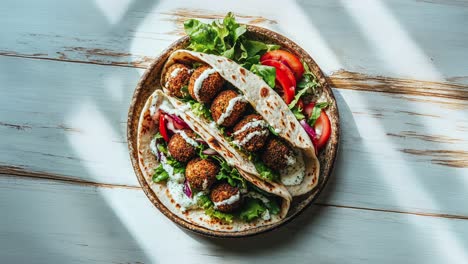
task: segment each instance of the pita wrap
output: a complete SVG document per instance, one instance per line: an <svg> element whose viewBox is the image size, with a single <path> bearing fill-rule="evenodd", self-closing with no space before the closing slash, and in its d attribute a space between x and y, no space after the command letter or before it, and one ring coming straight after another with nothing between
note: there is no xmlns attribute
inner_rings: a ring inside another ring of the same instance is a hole
<svg viewBox="0 0 468 264"><path fill-rule="evenodd" d="M236 153L231 150L224 148L225 144L221 144L209 131L209 127L201 124L199 119L186 106L174 99L169 97L160 90L156 90L148 99L143 109L139 120L137 145L139 165L148 184L157 197L165 207L180 218L186 221L206 228L212 230L230 232L242 231L261 226L272 224L282 220L287 215L292 198L286 188L280 184L261 181L247 170L243 170L241 161ZM185 121L190 128L196 133L230 165L237 168L242 176L248 181L260 189L268 193L273 194L281 198L280 212L275 215L271 215L269 220L258 218L250 222L241 221L241 219L235 218L232 223L226 223L206 215L204 210L200 208L196 208L184 210L183 206L177 202L178 200L177 193L172 192L168 186L170 182L164 183L154 183L152 180L154 170L159 164L150 147L152 139L158 130L158 124L153 119L151 114L157 113L160 109L167 113L175 114Z"/></svg>
<svg viewBox="0 0 468 264"><path fill-rule="evenodd" d="M317 186L320 168L319 162L316 156L316 151L313 144L308 135L282 98L260 77L227 58L219 56L185 50L177 50L170 55L163 69L161 76L165 76L167 70L173 63L182 63L189 64L195 62L200 62L209 65L225 79L240 91L244 97L272 128L274 128L278 135L292 145L296 154L303 166L304 177L300 183L295 185L289 184L286 187L293 196L298 196L306 193L312 190ZM209 133L227 150L233 155L237 166L245 172L250 174L263 181L267 181L257 172L253 163L244 155L239 151L230 145L223 135L213 124L201 117L195 115L193 116L188 114L192 119L196 119L199 124ZM184 108L184 104L175 98L171 97L170 101ZM163 88L165 84L161 82Z"/></svg>

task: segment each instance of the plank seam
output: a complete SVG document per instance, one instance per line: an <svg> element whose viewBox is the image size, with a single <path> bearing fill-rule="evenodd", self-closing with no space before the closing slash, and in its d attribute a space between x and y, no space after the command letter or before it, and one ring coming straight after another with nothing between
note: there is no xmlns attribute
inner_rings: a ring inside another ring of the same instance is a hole
<svg viewBox="0 0 468 264"><path fill-rule="evenodd" d="M140 190L141 188L140 186L136 186L121 184L112 184L102 183L86 180L78 179L67 176L56 174L44 172L32 171L20 167L14 166L0 166L0 176L9 177L17 177L33 179L42 180L49 180L66 183L80 185L96 187L109 188L119 188Z"/></svg>
<svg viewBox="0 0 468 264"><path fill-rule="evenodd" d="M141 190L141 186L136 186L120 184L111 184L101 183L73 178L57 174L42 172L31 171L17 166L0 166L0 176L5 177L16 177L40 180L48 180L65 183L79 185L90 186L98 188L119 188L137 190ZM396 210L383 209L364 207L341 205L322 203L314 203L314 205L325 207L331 207L347 209L371 211L376 212L396 213L399 214L414 215L426 217L433 217L449 219L468 220L468 216L448 214L427 213L421 212L415 212Z"/></svg>
<svg viewBox="0 0 468 264"><path fill-rule="evenodd" d="M468 85L448 82L438 82L398 78L392 77L366 75L362 73L340 70L326 77L330 85L335 89L382 93L389 94L393 94L419 96L441 98L460 100L464 101L468 100ZM131 68L145 69L150 65L145 63L119 62L84 61L67 59L53 58L37 57L30 55L26 55L10 53L0 53L0 56L37 60L44 60L62 62L86 64L105 66L109 66Z"/></svg>
<svg viewBox="0 0 468 264"><path fill-rule="evenodd" d="M350 206L346 205L340 205L321 203L315 203L315 205L319 206L328 207L332 207L348 209L361 210L379 212L393 213L400 214L404 214L420 216L427 217L433 217L451 219L464 220L468 220L468 216L459 215L447 214L428 213L420 212L414 212L398 210L384 209L373 208L365 207Z"/></svg>

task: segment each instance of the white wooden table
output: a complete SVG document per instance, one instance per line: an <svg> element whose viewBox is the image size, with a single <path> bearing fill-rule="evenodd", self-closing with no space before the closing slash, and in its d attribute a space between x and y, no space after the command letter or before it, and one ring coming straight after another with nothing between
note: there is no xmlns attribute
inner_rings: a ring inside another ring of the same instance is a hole
<svg viewBox="0 0 468 264"><path fill-rule="evenodd" d="M0 263L204 263L338 263L468 263L468 2L451 0L344 1L283 1L275 5L268 1L192 1L188 2L127 0L60 1L5 0L0 5L0 257ZM293 222L272 233L239 240L217 240L200 237L180 229L155 209L140 189L129 160L126 139L126 118L131 95L143 71L164 48L182 35L182 21L192 17L209 19L221 17L230 10L236 13L239 21L267 27L290 37L309 52L330 78L340 109L342 136L335 172L318 202Z"/></svg>

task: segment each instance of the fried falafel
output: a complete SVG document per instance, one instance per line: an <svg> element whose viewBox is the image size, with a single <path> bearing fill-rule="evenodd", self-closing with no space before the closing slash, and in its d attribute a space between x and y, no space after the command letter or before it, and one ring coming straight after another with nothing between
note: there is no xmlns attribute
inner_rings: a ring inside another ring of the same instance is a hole
<svg viewBox="0 0 468 264"><path fill-rule="evenodd" d="M241 195L239 189L228 184L223 182L218 184L213 187L210 194L210 198L214 204L215 209L222 212L229 213L239 208L242 203Z"/></svg>
<svg viewBox="0 0 468 264"><path fill-rule="evenodd" d="M232 90L225 90L218 94L215 99L214 99L210 108L211 113L214 120L218 125L229 127L234 125L243 114L247 108L248 103L243 97L236 92Z"/></svg>
<svg viewBox="0 0 468 264"><path fill-rule="evenodd" d="M262 148L264 145L269 135L268 125L259 114L251 114L243 118L239 123L235 125L233 132L234 139L234 143L237 144L248 151L254 152Z"/></svg>
<svg viewBox="0 0 468 264"><path fill-rule="evenodd" d="M281 139L276 137L271 137L266 143L264 149L261 154L261 158L265 165L269 167L274 170L279 171L284 168L295 163L295 158L294 153L290 147L285 141Z"/></svg>
<svg viewBox="0 0 468 264"><path fill-rule="evenodd" d="M182 89L183 86L187 86L189 82L191 74L192 74L192 70L185 65L180 63L175 63L169 67L166 73L164 80L166 89L168 90L170 95L175 96L181 98L184 96Z"/></svg>
<svg viewBox="0 0 468 264"><path fill-rule="evenodd" d="M222 78L220 74L210 67L205 65L206 66L201 66L194 71L190 78L188 87L189 93L194 99L201 103L209 103L214 97L221 89L224 83L224 79Z"/></svg>
<svg viewBox="0 0 468 264"><path fill-rule="evenodd" d="M171 156L175 159L180 162L186 162L196 156L197 152L193 142L196 137L195 133L189 129L183 129L178 133L174 134L170 139L168 145L168 150Z"/></svg>
<svg viewBox="0 0 468 264"><path fill-rule="evenodd" d="M185 176L191 187L200 191L207 190L211 187L216 180L216 176L220 169L217 163L209 159L194 158L187 165L185 171Z"/></svg>

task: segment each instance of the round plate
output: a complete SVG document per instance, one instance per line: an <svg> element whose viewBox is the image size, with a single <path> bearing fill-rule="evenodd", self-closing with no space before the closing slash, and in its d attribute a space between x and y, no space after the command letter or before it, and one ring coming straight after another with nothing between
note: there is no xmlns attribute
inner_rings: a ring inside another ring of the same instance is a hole
<svg viewBox="0 0 468 264"><path fill-rule="evenodd" d="M271 225L257 227L239 232L231 232L215 231L184 221L167 209L159 200L145 180L138 163L137 144L137 135L138 123L142 108L148 98L157 88L161 88L159 83L162 68L166 60L173 51L186 48L189 44L189 40L188 36L183 37L172 44L150 65L136 87L131 103L128 115L127 126L127 137L131 160L134 170L142 188L152 203L165 215L174 222L183 227L189 230L206 236L223 237L244 237L258 234L275 229L284 224L290 221L297 216L316 199L328 180L331 174L337 153L339 142L339 115L336 101L323 73L313 59L299 46L287 38L279 34L264 28L247 25L247 36L251 39L256 39L271 44L279 44L281 48L291 52L308 64L311 70L316 76L323 88L324 97L332 104L326 109L332 126L332 134L325 148L319 152L320 170L319 182L316 188L308 193L298 197L294 197L290 210L286 218L281 221Z"/></svg>

